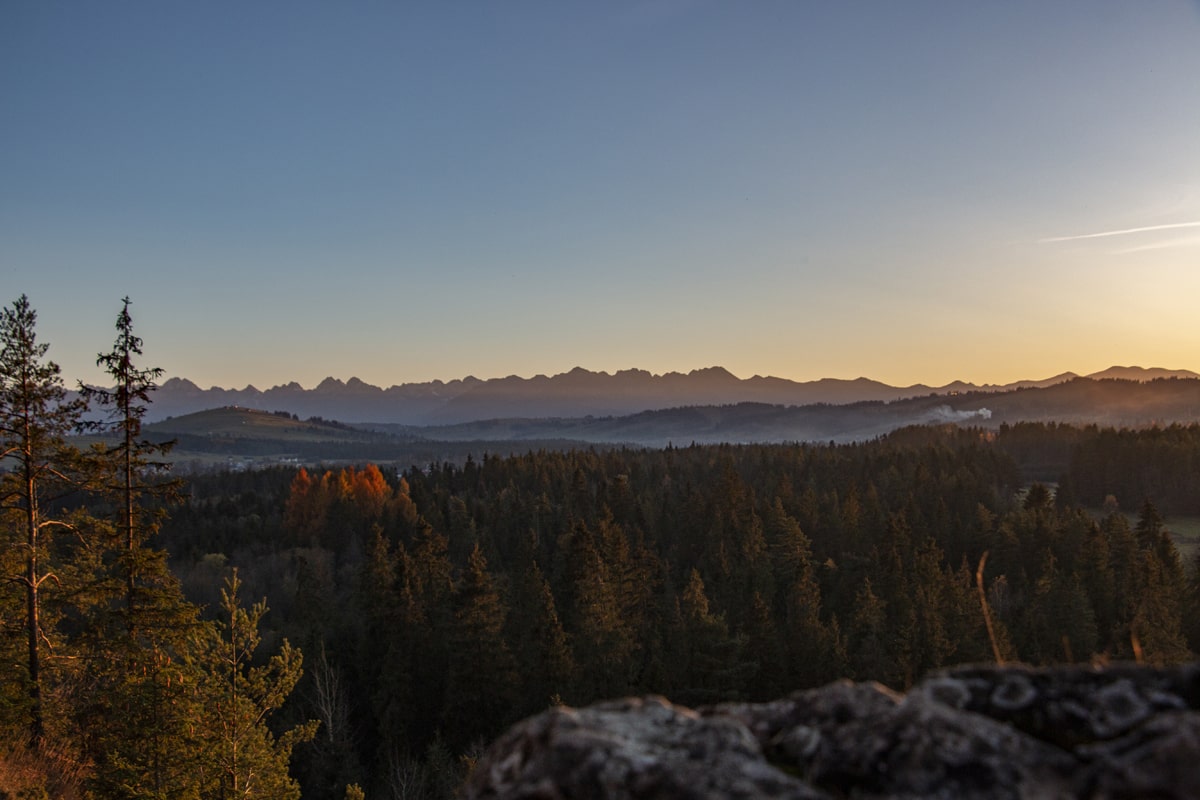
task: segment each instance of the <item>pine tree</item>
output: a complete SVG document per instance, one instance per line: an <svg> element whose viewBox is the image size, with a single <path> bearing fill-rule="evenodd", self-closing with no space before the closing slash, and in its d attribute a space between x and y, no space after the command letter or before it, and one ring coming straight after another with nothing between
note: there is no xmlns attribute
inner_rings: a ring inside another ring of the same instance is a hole
<svg viewBox="0 0 1200 800"><path fill-rule="evenodd" d="M108 419L96 427L117 440L99 451L97 497L112 509L114 535L109 554L97 569L98 600L89 609L75 647L90 666L89 700L77 704L75 715L80 728L88 732L88 742L96 768L90 785L105 796L161 796L190 783L191 768L187 759L190 719L196 710L192 690L197 678L185 659L199 632L198 610L184 598L179 583L166 564L166 553L149 546L149 540L157 531L163 512L150 506L176 499L179 482L162 479L170 465L164 459L170 446L149 441L142 437L142 425L160 369L140 367L134 359L142 354L142 340L134 334L127 297L116 323L118 334L112 350L96 359L114 383L111 388L82 387L82 394L108 412Z"/></svg>
<svg viewBox="0 0 1200 800"><path fill-rule="evenodd" d="M512 721L512 710L516 693L515 663L503 634L508 609L495 587L479 545L475 543L454 600L454 617L451 632L450 662L447 683L445 720L449 743L462 748L478 737L493 737L501 731L504 724Z"/></svg>
<svg viewBox="0 0 1200 800"><path fill-rule="evenodd" d="M835 648L834 636L821 619L822 594L813 563L811 542L796 520L785 512L777 497L767 514L767 538L774 571L772 582L775 588L774 611L784 638L786 666L782 678L789 689L812 687L837 676L830 674L837 668L832 660Z"/></svg>
<svg viewBox="0 0 1200 800"><path fill-rule="evenodd" d="M142 424L163 369L155 367L141 367L134 360L142 354L142 339L134 334L129 300L126 296L116 322L117 336L111 351L98 355L97 365L102 367L114 384L111 389L83 387L83 395L108 411L109 417L104 429L117 435L117 442L103 452L113 473L102 488L117 508L116 517L120 556L117 560L124 588L124 623L129 636L135 636L143 623L160 627L172 627L176 621L148 619L171 611L180 601L179 595L160 555L146 547L146 542L157 529L157 520L145 507L147 499L170 500L177 496L179 482L160 480L171 465L165 459L172 443L155 443L142 437Z"/></svg>
<svg viewBox="0 0 1200 800"><path fill-rule="evenodd" d="M1133 658L1130 634L1130 626L1136 613L1141 591L1141 573L1139 566L1141 559L1137 542L1125 516L1118 511L1113 511L1101 523L1101 529L1107 541L1113 578L1112 591L1112 627L1107 631L1099 632L1106 637L1105 645L1112 656L1120 658Z"/></svg>
<svg viewBox="0 0 1200 800"><path fill-rule="evenodd" d="M516 658L521 688L520 708L523 716L542 711L556 698L561 699L569 690L574 679L575 664L551 589L536 561L531 561L515 585L513 607L508 620L509 639L513 644L513 652Z"/></svg>
<svg viewBox="0 0 1200 800"><path fill-rule="evenodd" d="M317 722L297 726L277 737L268 729L267 720L286 701L302 674L302 655L284 640L278 653L262 665L254 666L254 655L260 643L259 625L268 608L262 601L245 610L240 604L241 583L235 569L222 590L221 617L193 658L192 664L201 671L199 737L197 744L197 773L201 780L203 796L299 798L299 787L287 772L292 747L315 736Z"/></svg>
<svg viewBox="0 0 1200 800"><path fill-rule="evenodd" d="M405 726L414 742L428 741L439 725L445 708L452 633L454 628L452 564L448 558L448 540L421 517L417 522L417 533L409 553L402 552L398 577L399 607L407 619L401 627L403 638L393 642L404 650L397 653L402 664L407 664L411 702L405 711L407 718Z"/></svg>
<svg viewBox="0 0 1200 800"><path fill-rule="evenodd" d="M681 630L677 641L682 645L680 653L681 659L677 666L677 689L671 694L674 701L690 705L737 699L747 679L753 671L753 664L742 660L743 640L731 634L723 614L712 613L703 581L698 571L691 569L687 585L679 598Z"/></svg>
<svg viewBox="0 0 1200 800"><path fill-rule="evenodd" d="M889 664L885 674L876 679L896 688L908 689L917 678L918 601L910 575L912 555L915 550L907 517L903 512L889 517L884 534L873 560L873 589L883 606L886 621L883 629L884 645Z"/></svg>
<svg viewBox="0 0 1200 800"><path fill-rule="evenodd" d="M1154 549L1158 546L1160 538L1164 531L1164 521L1155 506L1147 497L1144 501L1140 510L1135 532L1139 546L1145 549Z"/></svg>
<svg viewBox="0 0 1200 800"><path fill-rule="evenodd" d="M1098 525L1092 523L1085 539L1081 556L1079 574L1095 614L1097 634L1097 647L1103 651L1108 645L1113 631L1116 626L1116 598L1114 590L1115 574L1112 568L1109 541Z"/></svg>
<svg viewBox="0 0 1200 800"><path fill-rule="evenodd" d="M946 585L952 581L941 569L942 551L930 537L914 554L910 575L910 583L913 601L915 632L912 649L915 674L920 675L945 664L954 650L954 643L948 636L946 630L946 620L949 615L946 598Z"/></svg>
<svg viewBox="0 0 1200 800"><path fill-rule="evenodd" d="M847 644L850 662L850 676L858 680L874 680L883 682L893 680L893 662L888 653L887 616L885 605L874 591L869 577L864 579L856 594L848 635Z"/></svg>
<svg viewBox="0 0 1200 800"><path fill-rule="evenodd" d="M607 564L598 549L592 532L584 522L576 522L569 537L566 569L569 588L568 629L574 654L579 663L577 699L582 702L589 702L599 698L619 696L630 691L632 662L636 643L634 633L628 621L620 616L621 601Z"/></svg>
<svg viewBox="0 0 1200 800"><path fill-rule="evenodd" d="M1163 561L1154 550L1145 549L1140 552L1138 568L1142 590L1129 628L1135 655L1146 662L1158 666L1186 661L1190 656L1182 626L1182 581L1175 567L1178 562Z"/></svg>
<svg viewBox="0 0 1200 800"><path fill-rule="evenodd" d="M1037 664L1047 664L1086 660L1095 652L1098 640L1094 612L1082 583L1076 574L1061 570L1052 552L1047 548L1043 553L1043 566L1040 575L1033 588L1033 594L1025 613L1020 650L1022 656Z"/></svg>
<svg viewBox="0 0 1200 800"><path fill-rule="evenodd" d="M76 521L46 512L51 502L79 488L83 464L80 455L65 439L78 428L84 406L81 401L69 399L61 379L59 365L46 359L48 345L36 342L36 314L25 295L0 312L0 455L13 466L0 477L0 502L8 548L17 557L5 560L8 584L19 587L24 596L23 626L25 647L21 673L8 675L5 684L26 686L24 711L30 743L41 745L46 733L43 664L44 644L52 638L53 624L44 618L44 587L59 581L49 554L54 534L80 531Z"/></svg>
<svg viewBox="0 0 1200 800"><path fill-rule="evenodd" d="M1131 532L1122 515L1114 514L1105 523L1110 532L1111 551L1117 586L1117 612L1119 626L1115 633L1114 647L1121 656L1142 659L1157 664L1174 663L1188 658L1187 644L1182 631L1182 601L1185 589L1183 570L1178 554L1155 506L1147 499L1141 508L1136 528Z"/></svg>
<svg viewBox="0 0 1200 800"><path fill-rule="evenodd" d="M90 733L88 738L94 766L87 785L98 798L193 798L202 788L197 769L198 735L197 721L204 716L200 691L203 675L196 664L167 649L155 649L142 654L139 671L123 673L121 681L101 681L94 701L79 718L79 724Z"/></svg>
<svg viewBox="0 0 1200 800"><path fill-rule="evenodd" d="M753 667L752 674L748 675L747 687L748 699L755 701L765 701L773 699L790 688L785 683L785 670L783 644L769 606L762 596L756 592L752 597L750 610L742 630L745 641L744 656Z"/></svg>
<svg viewBox="0 0 1200 800"><path fill-rule="evenodd" d="M1155 506L1147 499L1142 507L1135 531L1140 547L1152 553L1163 569L1165 578L1176 592L1182 591L1184 579L1183 567L1177 550L1171 537L1165 526L1165 522Z"/></svg>

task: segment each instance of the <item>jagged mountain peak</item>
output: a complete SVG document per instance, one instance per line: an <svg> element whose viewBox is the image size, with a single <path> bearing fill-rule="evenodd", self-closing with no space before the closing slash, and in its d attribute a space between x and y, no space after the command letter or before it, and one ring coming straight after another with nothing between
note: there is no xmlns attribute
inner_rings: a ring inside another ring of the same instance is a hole
<svg viewBox="0 0 1200 800"><path fill-rule="evenodd" d="M345 384L345 388L351 391L377 393L382 391L381 388L363 381L357 377L351 377Z"/></svg>
<svg viewBox="0 0 1200 800"><path fill-rule="evenodd" d="M170 377L158 388L176 391L202 391L198 385L188 379L179 377Z"/></svg>
<svg viewBox="0 0 1200 800"><path fill-rule="evenodd" d="M736 376L723 367L719 366L710 366L710 367L695 369L688 373L688 377L701 377L709 379L731 380L735 381L739 380Z"/></svg>

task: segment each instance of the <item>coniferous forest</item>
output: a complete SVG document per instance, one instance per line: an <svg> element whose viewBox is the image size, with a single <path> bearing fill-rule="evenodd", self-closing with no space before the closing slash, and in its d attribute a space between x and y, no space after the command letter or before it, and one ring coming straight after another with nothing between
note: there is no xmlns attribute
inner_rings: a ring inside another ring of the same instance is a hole
<svg viewBox="0 0 1200 800"><path fill-rule="evenodd" d="M1131 430L1025 424L992 428L914 427L856 445L738 445L481 455L462 464L422 464L399 473L366 464L169 477L169 454L139 434L159 372L142 364L127 300L118 316L116 344L98 357L112 384L72 399L35 333L36 314L21 297L0 318L0 423L4 449L0 725L5 744L1 778L31 797L447 797L480 750L507 725L553 705L652 692L689 706L733 699L764 700L845 677L905 688L931 669L962 662L1184 661L1200 648L1200 584L1167 533L1171 516L1200 514L1200 425ZM100 413L106 443L80 450L73 435Z"/></svg>

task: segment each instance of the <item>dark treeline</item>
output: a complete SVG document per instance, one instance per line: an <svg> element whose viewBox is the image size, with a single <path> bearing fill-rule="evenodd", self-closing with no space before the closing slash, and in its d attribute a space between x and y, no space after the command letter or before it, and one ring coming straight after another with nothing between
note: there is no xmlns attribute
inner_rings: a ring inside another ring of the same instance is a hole
<svg viewBox="0 0 1200 800"><path fill-rule="evenodd" d="M1095 425L1077 426L1061 424L1021 423L1001 426L996 436L996 445L1014 459L1026 481L1057 482L1063 504L1077 503L1090 508L1100 508L1114 500L1132 512L1148 499L1165 515L1200 516L1200 424L1173 425L1130 429L1101 428Z"/></svg>
<svg viewBox="0 0 1200 800"><path fill-rule="evenodd" d="M1196 485L1197 428L1127 432L1020 424L993 432L947 428L908 428L871 443L839 446L698 446L660 450L544 452L386 473L373 467L197 476L161 534L187 591L196 602L213 604L220 575L235 563L251 597L268 596L273 611L261 621L267 641L290 640L307 654L307 670L283 721L321 720L320 730L294 765L306 797L339 797L354 782L381 797L439 796L456 783L479 747L511 722L555 704L654 691L686 705L740 698L761 700L842 677L874 679L902 689L931 669L960 662L1018 660L1039 664L1099 659L1186 660L1200 643L1200 631L1184 628L1200 608L1156 505L1175 508L1175 486ZM1109 494L1139 512L1135 523L1116 511L1098 519L1075 505L1099 506ZM987 552L982 588L995 629L989 638L975 570ZM1065 492L1027 483L1028 474L1059 476ZM1088 466L1111 459L1129 468L1114 479ZM1156 483L1149 477L1173 463L1182 473Z"/></svg>
<svg viewBox="0 0 1200 800"><path fill-rule="evenodd" d="M1100 505L1110 494L1123 503L1149 497L1163 513L1174 515L1200 515L1200 425L1172 426L1135 431L1125 430L1088 430L1089 434L1074 451L1064 485L1079 502L1092 506Z"/></svg>

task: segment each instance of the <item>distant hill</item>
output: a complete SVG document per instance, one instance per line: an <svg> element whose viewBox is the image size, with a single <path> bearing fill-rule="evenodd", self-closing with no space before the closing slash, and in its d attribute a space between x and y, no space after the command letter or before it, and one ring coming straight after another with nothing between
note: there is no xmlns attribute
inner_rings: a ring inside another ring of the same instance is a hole
<svg viewBox="0 0 1200 800"><path fill-rule="evenodd" d="M1175 378L1193 378L1200 377L1196 373L1184 370L1169 370L1161 368L1146 368L1135 366L1124 367L1120 366L1112 366L1105 370L1088 375L1087 377L1097 380L1103 380L1112 379L1144 382L1153 380Z"/></svg>
<svg viewBox="0 0 1200 800"><path fill-rule="evenodd" d="M362 441L374 438L370 433L339 422L315 418L304 420L286 412L276 412L233 406L226 406L166 419L145 425L145 432L158 437L201 436L211 439L238 438L253 438L295 442L318 441Z"/></svg>
<svg viewBox="0 0 1200 800"><path fill-rule="evenodd" d="M531 438L511 442L475 440L468 436L452 441L431 440L411 431L384 431L361 428L334 421L316 418L302 420L284 412L271 412L235 406L228 406L169 418L146 425L143 430L148 439L158 442L174 441L171 459L187 468L202 469L217 466L262 466L285 463L302 464L369 461L403 468L446 462L462 463L469 455L522 453L530 449L565 449L590 446L590 442Z"/></svg>
<svg viewBox="0 0 1200 800"><path fill-rule="evenodd" d="M1001 391L978 391L946 395L930 395L888 402L870 401L838 405L826 404L791 406L750 403L716 406L691 406L610 417L539 419L494 419L454 425L408 428L401 426L378 426L381 430L414 433L441 440L470 439L543 439L551 437L611 444L628 443L655 446L729 442L833 441L841 443L870 439L909 425L952 423L988 427L1024 422L1060 422L1121 427L1200 422L1200 379L1158 379L1147 382L1127 380L1076 378L1046 387L1031 386Z"/></svg>
<svg viewBox="0 0 1200 800"><path fill-rule="evenodd" d="M1043 388L1075 379L1074 373L998 386L955 382L938 388L919 384L898 388L863 377L852 380L827 379L805 382L758 376L740 379L719 366L685 373L672 372L660 375L637 369L606 373L577 368L557 376L509 377L486 380L469 377L460 380L405 384L382 389L352 377L348 382L328 377L312 390L293 382L262 391L250 385L242 389L202 388L183 378L171 378L155 392L150 412L152 420L230 405L287 412L305 418L316 416L351 423L383 423L415 426L446 425L501 418L609 417L688 406L731 405L742 403L793 406L824 404L841 405L867 401L884 402L934 395L1008 391L1019 388ZM1196 372L1115 366L1091 377L1145 380L1168 377L1200 378Z"/></svg>

